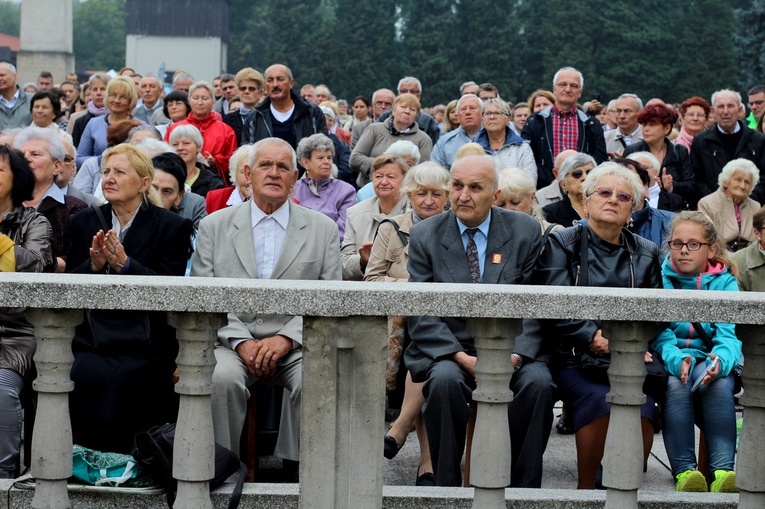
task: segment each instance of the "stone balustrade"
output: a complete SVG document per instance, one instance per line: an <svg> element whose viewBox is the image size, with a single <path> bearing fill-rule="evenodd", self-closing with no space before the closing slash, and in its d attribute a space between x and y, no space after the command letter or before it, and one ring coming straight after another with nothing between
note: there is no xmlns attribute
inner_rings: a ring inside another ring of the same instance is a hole
<svg viewBox="0 0 765 509"><path fill-rule="evenodd" d="M87 308L165 310L178 332L181 406L174 455L174 475L180 482L175 508L213 508L206 481L212 477L211 375L215 361L212 352L216 331L228 311L304 315L304 368L299 507L375 509L383 508L382 453L386 315L467 316L478 350L476 401L479 409L472 449L471 482L475 488L472 507L491 508L507 507L505 486L509 483L510 442L506 430L506 406L513 396L507 388L511 373L509 355L522 318L601 319L610 333L613 361L609 373L613 386L608 398L613 406L604 461L607 508L636 508L643 474L639 414L644 367L641 360L657 320L736 322L746 357L744 405L746 409L738 462L739 508L765 508L765 480L761 458L765 458L765 327L765 294L745 293L483 285L366 283L27 274L0 274L0 306L26 306L38 338L36 389L40 396L34 434L31 469L38 482L32 508L71 508L65 482L71 471L71 432L68 415L69 372L72 360L70 345L73 330Z"/></svg>

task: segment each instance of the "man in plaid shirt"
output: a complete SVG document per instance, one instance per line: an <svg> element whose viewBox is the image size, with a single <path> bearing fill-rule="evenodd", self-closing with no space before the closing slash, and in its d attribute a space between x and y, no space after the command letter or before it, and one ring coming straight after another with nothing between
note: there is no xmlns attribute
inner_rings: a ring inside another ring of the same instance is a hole
<svg viewBox="0 0 765 509"><path fill-rule="evenodd" d="M556 100L553 106L535 113L527 121L521 134L524 139L529 141L537 163L537 189L550 185L554 178L552 171L556 156L565 150L573 150L591 155L598 164L608 159L602 126L596 118L590 117L577 107L577 101L582 96L583 78L579 71L571 67L565 67L557 71L553 80L553 90Z"/></svg>

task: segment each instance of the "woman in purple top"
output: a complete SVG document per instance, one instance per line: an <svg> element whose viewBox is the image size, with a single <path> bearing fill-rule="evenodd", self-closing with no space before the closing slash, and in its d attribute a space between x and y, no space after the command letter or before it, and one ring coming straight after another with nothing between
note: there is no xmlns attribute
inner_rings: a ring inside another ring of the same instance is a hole
<svg viewBox="0 0 765 509"><path fill-rule="evenodd" d="M300 141L297 148L297 156L306 171L304 176L295 185L293 196L305 207L323 213L336 222L339 232L340 242L342 243L344 235L347 209L356 203L356 196L355 189L349 184L333 177L337 171L332 162L334 151L334 145L331 139L323 134L315 134Z"/></svg>

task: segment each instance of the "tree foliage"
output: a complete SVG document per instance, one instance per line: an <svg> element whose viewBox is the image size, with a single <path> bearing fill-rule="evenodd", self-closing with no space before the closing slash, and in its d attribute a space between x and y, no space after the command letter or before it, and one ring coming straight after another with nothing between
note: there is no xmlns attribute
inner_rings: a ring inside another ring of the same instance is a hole
<svg viewBox="0 0 765 509"><path fill-rule="evenodd" d="M126 50L125 17L125 0L74 0L73 13L73 46L77 68L87 70L107 70L111 68L118 69L124 66Z"/></svg>
<svg viewBox="0 0 765 509"><path fill-rule="evenodd" d="M0 0L0 33L2 33L18 37L20 33L21 4L10 0Z"/></svg>
<svg viewBox="0 0 765 509"><path fill-rule="evenodd" d="M411 74L423 81L423 105L442 104L457 96L460 83L470 80L495 84L504 98L514 102L525 99L535 88L550 88L554 71L563 66L576 66L585 75L584 101L598 92L605 101L630 91L646 99L656 96L675 103L691 95L707 96L720 87L739 87L744 91L765 77L765 0L687 0L683 2L608 0L584 0L576 3L557 0L512 0L504 3L493 0L243 0L230 0L230 38L228 42L228 69L233 72L250 65L262 71L275 61L290 66L298 85L324 83L339 97L350 99L359 94L369 95L379 87L394 88L400 78ZM121 68L125 57L124 13L126 0L74 0L74 49L79 69ZM19 4L9 0L0 0L0 31L18 35Z"/></svg>
<svg viewBox="0 0 765 509"><path fill-rule="evenodd" d="M740 28L740 32L735 39L735 43L740 55L739 62L740 79L738 83L744 93L753 86L765 83L765 0L752 0L748 2L740 2L741 5L734 9L735 20Z"/></svg>

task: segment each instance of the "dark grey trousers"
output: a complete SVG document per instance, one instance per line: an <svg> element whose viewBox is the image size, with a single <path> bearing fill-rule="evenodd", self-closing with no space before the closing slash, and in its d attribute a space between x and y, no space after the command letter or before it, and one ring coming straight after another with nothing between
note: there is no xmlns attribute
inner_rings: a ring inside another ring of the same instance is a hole
<svg viewBox="0 0 765 509"><path fill-rule="evenodd" d="M467 425L472 412L469 406L474 386L473 379L452 360L440 360L433 363L428 369L423 390L426 402L423 408L423 414L428 435L434 471L438 486L462 486L461 462L465 445ZM528 362L512 376L510 387L515 396L508 409L509 416L512 456L511 487L541 487L542 469L542 459L552 427L553 414L552 410L555 399L555 386L547 365L542 362Z"/></svg>

